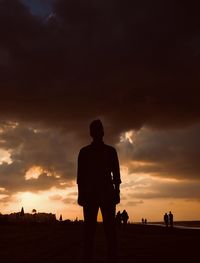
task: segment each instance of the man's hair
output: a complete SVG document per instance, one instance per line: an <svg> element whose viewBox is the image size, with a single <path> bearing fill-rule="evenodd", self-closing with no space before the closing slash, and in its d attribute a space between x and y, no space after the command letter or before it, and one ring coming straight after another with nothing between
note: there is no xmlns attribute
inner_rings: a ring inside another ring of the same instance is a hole
<svg viewBox="0 0 200 263"><path fill-rule="evenodd" d="M104 130L103 125L100 119L95 119L97 120L92 121L90 125L90 135L93 137L103 137L104 135Z"/></svg>

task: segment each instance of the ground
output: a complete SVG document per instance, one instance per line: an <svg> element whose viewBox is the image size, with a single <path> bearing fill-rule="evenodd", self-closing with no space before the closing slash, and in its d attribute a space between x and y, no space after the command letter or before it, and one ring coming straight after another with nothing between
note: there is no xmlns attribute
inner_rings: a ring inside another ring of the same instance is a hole
<svg viewBox="0 0 200 263"><path fill-rule="evenodd" d="M65 263L77 263L81 262L82 234L82 224L68 223L58 223L50 225L40 225L0 224L0 260L5 263L20 262L26 262ZM166 229L163 227L146 225L130 224L125 231L121 230L118 231L119 245L119 263L132 263L136 262L141 263L145 262L147 263L152 262L156 263L167 262L198 262L200 238L200 230L174 229ZM102 224L98 224L95 245L95 263L104 263L106 249Z"/></svg>

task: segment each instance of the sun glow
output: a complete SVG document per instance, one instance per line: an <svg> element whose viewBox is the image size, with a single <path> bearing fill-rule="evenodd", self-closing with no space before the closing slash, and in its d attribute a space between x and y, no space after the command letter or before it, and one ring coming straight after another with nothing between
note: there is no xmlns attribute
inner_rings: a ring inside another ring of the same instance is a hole
<svg viewBox="0 0 200 263"><path fill-rule="evenodd" d="M129 131L125 133L125 139L129 141L129 143L131 143L132 145L133 141L132 139L133 135L133 131Z"/></svg>
<svg viewBox="0 0 200 263"><path fill-rule="evenodd" d="M130 130L131 131L127 131L122 134L120 138L120 142L126 142L127 141L131 144L133 144L133 141L134 131Z"/></svg>
<svg viewBox="0 0 200 263"><path fill-rule="evenodd" d="M41 175L45 173L45 175L50 176L52 176L52 174L48 171L39 166L34 166L32 167L26 172L25 177L26 180L34 179L38 179ZM55 177L59 178L58 176Z"/></svg>
<svg viewBox="0 0 200 263"><path fill-rule="evenodd" d="M39 191L34 193L32 192L19 192L13 196L13 201L10 202L9 206L7 206L5 211L12 212L20 211L21 207L25 207L24 208L25 213L31 213L34 208L39 212L44 212L56 214L57 219L62 213L63 219L69 219L74 220L77 216L80 220L82 217L82 209L77 204L77 187L75 184L71 187L67 187L63 189L59 189L55 187L49 189L44 191Z"/></svg>
<svg viewBox="0 0 200 263"><path fill-rule="evenodd" d="M12 162L11 156L10 152L3 149L0 149L0 165L4 163L11 164Z"/></svg>

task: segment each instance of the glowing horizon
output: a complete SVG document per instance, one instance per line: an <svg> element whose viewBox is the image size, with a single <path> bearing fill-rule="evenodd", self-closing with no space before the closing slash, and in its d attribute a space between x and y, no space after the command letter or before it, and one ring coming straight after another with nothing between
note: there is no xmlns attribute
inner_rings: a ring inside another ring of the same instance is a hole
<svg viewBox="0 0 200 263"><path fill-rule="evenodd" d="M71 138L66 139L65 135L58 133L55 137L50 130L44 130L40 128L23 126L21 129L21 124L15 125L10 122L7 128L1 130L2 144L9 145L0 149L0 167L9 172L4 179L3 183L0 187L0 193L1 213L8 213L20 211L23 205L25 211L30 213L34 208L39 212L46 212L56 214L58 219L61 213L63 218L73 220L76 218L83 219L82 208L77 204L76 163L77 155L80 148L79 144L74 152L70 149L65 160L62 158L66 150L65 144L74 144ZM156 159L159 155L157 141L154 146L155 139L148 138L154 136L154 131L152 131L144 127L137 132L130 130L121 134L119 141L116 145L119 156L122 181L121 188L121 202L117 207L117 211L127 209L131 222L140 222L142 218L147 218L148 221L161 221L164 213L170 211L174 213L175 220L196 220L200 219L200 199L197 179L168 173L172 168L171 163L165 163L166 167ZM52 137L58 145L59 159L57 155L51 154L52 148ZM7 132L13 134L11 138L17 140L16 147L12 148L6 136ZM20 139L21 137L20 132L27 133L28 140L21 144ZM18 171L20 181L15 181L15 176L18 176L15 172L15 166ZM67 177L66 172L69 167L73 168ZM33 136L33 144L30 140L30 136ZM177 152L176 148L172 148L172 152ZM62 164L70 160L66 166ZM100 213L97 220L101 220ZM45 147L40 147L42 143ZM151 151L147 150L151 146ZM37 155L42 156L38 159ZM19 132L19 138L16 136ZM173 165L174 159L171 160ZM157 155L155 159L155 152Z"/></svg>

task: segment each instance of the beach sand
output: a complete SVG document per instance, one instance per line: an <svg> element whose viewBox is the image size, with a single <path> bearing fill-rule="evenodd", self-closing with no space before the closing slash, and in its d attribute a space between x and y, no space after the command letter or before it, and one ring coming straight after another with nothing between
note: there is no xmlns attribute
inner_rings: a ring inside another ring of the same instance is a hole
<svg viewBox="0 0 200 263"><path fill-rule="evenodd" d="M0 225L0 261L4 263L20 262L24 262L65 263L77 263L81 262L82 237L82 224L68 223L63 223L50 225L20 225L14 224L10 225L6 224ZM200 230L176 229L167 229L163 227L149 225L129 224L125 231L118 229L119 249L119 263L133 263L154 262L158 263L167 262L198 262L199 254L200 234ZM95 263L105 263L106 247L102 223L98 224L95 241Z"/></svg>

